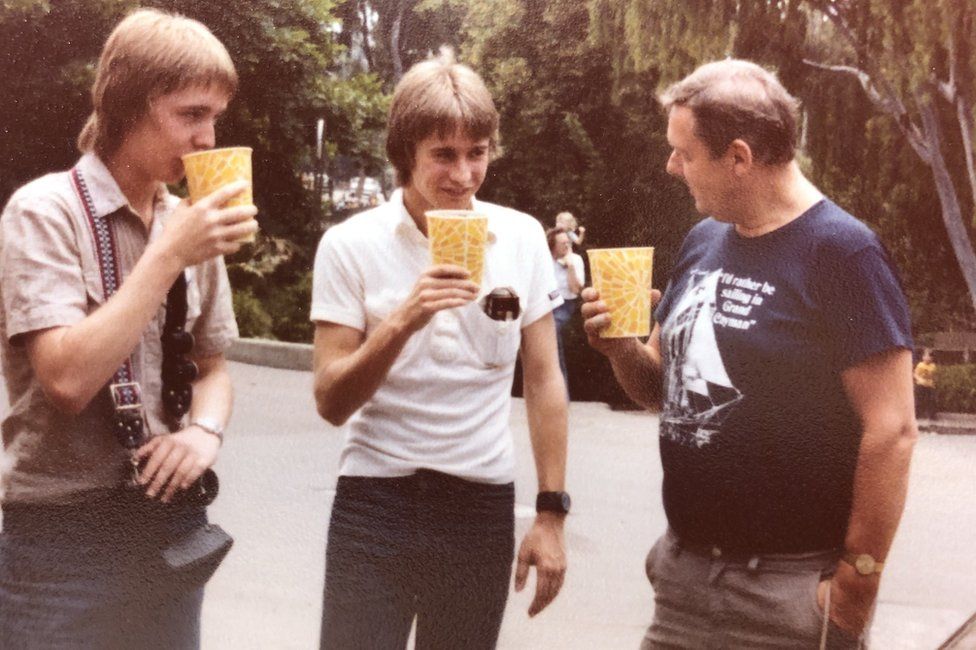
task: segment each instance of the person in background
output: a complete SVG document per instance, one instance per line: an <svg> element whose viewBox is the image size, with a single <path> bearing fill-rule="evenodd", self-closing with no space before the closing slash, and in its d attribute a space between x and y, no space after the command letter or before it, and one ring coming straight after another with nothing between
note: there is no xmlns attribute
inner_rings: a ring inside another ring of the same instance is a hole
<svg viewBox="0 0 976 650"><path fill-rule="evenodd" d="M180 562L188 556L179 544L198 530L211 542L204 505L182 498L215 462L232 406L232 386L223 354L238 334L222 255L238 251L241 240L256 231L254 206L222 207L247 186L240 182L220 189L191 206L171 195L165 186L183 179L182 155L215 146L215 123L236 91L237 75L227 50L201 23L182 17L144 8L125 17L109 36L96 69L92 95L94 110L77 141L82 155L71 171L49 174L18 189L0 217L0 344L11 409L1 424L8 465L3 471L3 531L0 540L0 646L7 648L134 648L191 650L199 647L204 574L178 569L165 560L175 548Z"/></svg>
<svg viewBox="0 0 976 650"><path fill-rule="evenodd" d="M557 285L564 304L555 308L553 312L556 328L560 368L566 382L567 394L569 390L568 369L565 354L565 329L578 309L580 293L585 283L585 273L583 257L573 252L568 233L562 228L557 227L547 231L546 236L553 262Z"/></svg>
<svg viewBox="0 0 976 650"><path fill-rule="evenodd" d="M937 371L937 365L934 361L931 349L925 348L921 359L915 367L913 373L916 391L917 414L930 422L937 419L936 387Z"/></svg>
<svg viewBox="0 0 976 650"><path fill-rule="evenodd" d="M582 248L586 232L586 228L578 225L577 221L573 214L567 211L557 213L555 220L555 227L564 229L572 245Z"/></svg>

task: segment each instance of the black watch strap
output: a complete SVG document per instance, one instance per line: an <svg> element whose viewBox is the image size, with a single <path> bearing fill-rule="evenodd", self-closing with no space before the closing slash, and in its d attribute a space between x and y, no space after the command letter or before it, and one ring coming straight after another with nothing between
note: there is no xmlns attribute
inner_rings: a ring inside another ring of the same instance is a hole
<svg viewBox="0 0 976 650"><path fill-rule="evenodd" d="M536 513L551 512L561 514L567 514L571 506L571 499L569 494L564 491L546 491L538 493L536 501Z"/></svg>

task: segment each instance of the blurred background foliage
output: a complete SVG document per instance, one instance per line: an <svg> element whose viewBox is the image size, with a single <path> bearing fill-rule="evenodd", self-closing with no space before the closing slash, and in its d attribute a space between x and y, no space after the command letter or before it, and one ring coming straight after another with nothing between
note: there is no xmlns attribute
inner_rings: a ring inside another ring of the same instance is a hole
<svg viewBox="0 0 976 650"><path fill-rule="evenodd" d="M308 319L311 262L319 235L345 214L312 193L301 177L316 169L315 122L322 117L326 125L326 158L334 181L361 174L379 178L389 192L391 179L383 152L383 128L391 90L405 69L446 45L486 78L501 113L501 151L479 196L526 211L550 226L557 211L571 210L587 228L587 246L655 245L655 287L664 288L683 235L698 218L683 186L666 175L665 118L656 102L656 92L706 60L728 56L750 58L772 69L804 105L801 163L815 184L879 233L901 270L917 333L976 329L976 256L972 244L976 174L972 152L976 67L976 4L951 0L239 0L45 0L0 0L0 77L6 85L0 100L0 202L22 183L47 171L66 168L77 158L73 142L91 107L88 92L98 51L114 23L135 5L155 6L200 19L228 46L241 75L240 91L218 133L219 144L253 146L256 194L263 240L229 262L240 328L245 335L309 342L313 331ZM622 401L604 361L587 348L577 321L571 327L568 351L574 398Z"/></svg>

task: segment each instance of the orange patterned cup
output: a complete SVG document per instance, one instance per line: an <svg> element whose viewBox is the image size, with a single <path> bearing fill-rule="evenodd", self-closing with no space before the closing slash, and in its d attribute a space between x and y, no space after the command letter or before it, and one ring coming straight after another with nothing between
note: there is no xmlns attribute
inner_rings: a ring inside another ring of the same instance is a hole
<svg viewBox="0 0 976 650"><path fill-rule="evenodd" d="M610 309L611 324L601 332L601 338L641 337L649 335L651 318L650 294L654 248L650 247L591 249L587 251L590 262L594 288L599 292L600 298Z"/></svg>
<svg viewBox="0 0 976 650"><path fill-rule="evenodd" d="M253 193L251 155L252 149L248 147L230 147L192 153L182 156L191 203L198 201L227 184L240 180L246 180L249 184L244 191L226 203L225 207L244 205L253 205ZM241 241L254 242L253 235Z"/></svg>
<svg viewBox="0 0 976 650"><path fill-rule="evenodd" d="M432 260L433 264L451 264L464 267L469 271L473 282L480 285L483 275L485 251L487 243L487 217L468 210L434 210L425 212Z"/></svg>

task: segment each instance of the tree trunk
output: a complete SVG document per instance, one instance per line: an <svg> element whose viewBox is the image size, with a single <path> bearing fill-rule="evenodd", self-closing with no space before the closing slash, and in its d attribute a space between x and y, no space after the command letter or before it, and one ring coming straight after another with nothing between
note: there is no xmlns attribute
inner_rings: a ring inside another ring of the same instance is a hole
<svg viewBox="0 0 976 650"><path fill-rule="evenodd" d="M941 134L937 114L930 98L918 102L923 129L931 156L928 162L931 169L942 209L942 215L949 240L967 286L975 314L976 312L976 255L962 213L958 196L941 149Z"/></svg>
<svg viewBox="0 0 976 650"><path fill-rule="evenodd" d="M398 82L403 74L403 65L400 50L400 38L405 9L406 0L400 0L397 4L397 10L391 26L390 37L390 53L393 69L393 76L394 84Z"/></svg>

